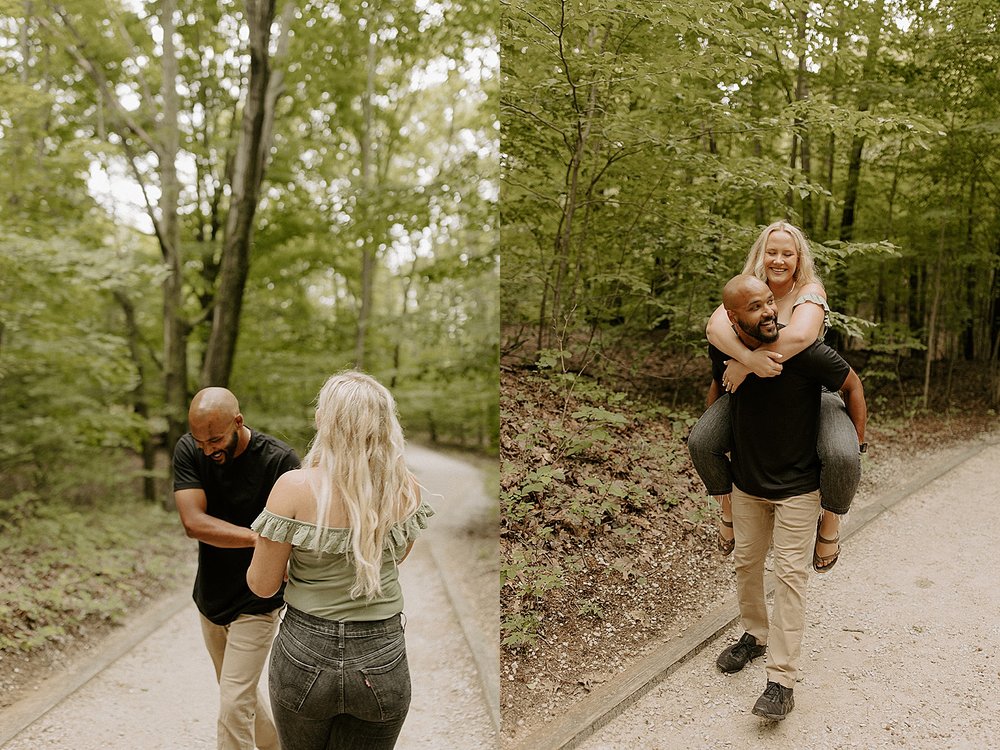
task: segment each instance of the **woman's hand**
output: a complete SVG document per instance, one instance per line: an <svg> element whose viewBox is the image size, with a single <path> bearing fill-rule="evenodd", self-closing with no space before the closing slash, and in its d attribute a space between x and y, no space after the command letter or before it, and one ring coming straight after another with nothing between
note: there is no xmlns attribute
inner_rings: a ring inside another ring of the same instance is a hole
<svg viewBox="0 0 1000 750"><path fill-rule="evenodd" d="M725 391L733 394L751 372L759 377L772 377L781 373L782 367L776 360L780 359L782 355L767 351L756 351L751 354L751 364L756 364L756 368L750 368L735 359L729 360L722 380Z"/></svg>
<svg viewBox="0 0 1000 750"><path fill-rule="evenodd" d="M779 353L764 349L761 349L751 352L744 364L755 374L759 377L773 377L779 375L782 370L782 366L779 361L784 357Z"/></svg>
<svg viewBox="0 0 1000 750"><path fill-rule="evenodd" d="M737 360L733 359L727 362L727 366L722 379L724 390L729 393L735 393L739 386L751 371Z"/></svg>

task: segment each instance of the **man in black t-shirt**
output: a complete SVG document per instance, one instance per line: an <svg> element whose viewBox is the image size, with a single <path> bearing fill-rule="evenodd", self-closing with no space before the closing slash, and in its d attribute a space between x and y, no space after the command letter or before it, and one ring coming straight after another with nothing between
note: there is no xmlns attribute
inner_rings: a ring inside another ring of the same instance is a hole
<svg viewBox="0 0 1000 750"><path fill-rule="evenodd" d="M767 652L767 687L752 709L756 715L782 720L794 706L793 696L805 619L805 594L820 510L819 483L820 463L816 450L821 388L841 392L848 413L863 444L866 409L862 385L855 371L831 348L818 341L785 362L780 375L768 378L748 376L732 398L732 509L736 544L734 557L743 636L719 656L717 663L722 672L737 672L751 660ZM737 336L751 349L778 339L777 309L770 288L755 276L739 275L727 283L722 299ZM773 541L776 582L773 612L769 622L764 589L764 560ZM710 345L713 373L709 404L720 395L727 356Z"/></svg>
<svg viewBox="0 0 1000 750"><path fill-rule="evenodd" d="M203 635L214 664L220 687L220 706L217 741L218 750L253 748L280 750L267 700L257 687L275 633L278 612L283 603L282 591L267 599L252 594L245 579L258 535L248 527L263 509L274 482L282 473L299 467L299 459L288 445L266 434L252 431L245 425L236 397L225 388L206 388L194 396L189 411L189 431L175 445L173 464L175 502L187 535L199 541L199 557L193 597L201 616Z"/></svg>

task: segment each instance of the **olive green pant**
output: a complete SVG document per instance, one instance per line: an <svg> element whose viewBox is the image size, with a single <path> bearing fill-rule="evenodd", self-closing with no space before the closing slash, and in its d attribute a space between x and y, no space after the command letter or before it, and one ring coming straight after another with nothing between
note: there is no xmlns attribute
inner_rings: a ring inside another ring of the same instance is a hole
<svg viewBox="0 0 1000 750"><path fill-rule="evenodd" d="M798 675L798 667L805 621L805 598L820 507L820 490L775 501L749 495L734 486L732 496L732 512L736 544L734 554L741 621L744 629L760 643L767 643L767 679L788 688L794 688ZM776 577L773 611L769 620L765 597L764 576L765 558L772 543L774 550L774 570Z"/></svg>
<svg viewBox="0 0 1000 750"><path fill-rule="evenodd" d="M259 687L261 674L267 660L278 622L278 609L272 612L258 615L242 615L227 626L218 626L201 615L203 636L214 665L220 689L220 710L218 719L217 749L225 750L281 750L266 696Z"/></svg>

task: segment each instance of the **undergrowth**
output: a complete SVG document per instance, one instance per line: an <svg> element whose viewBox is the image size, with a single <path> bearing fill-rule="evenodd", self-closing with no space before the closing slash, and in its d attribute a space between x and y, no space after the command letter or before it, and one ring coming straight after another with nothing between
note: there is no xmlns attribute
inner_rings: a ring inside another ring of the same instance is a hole
<svg viewBox="0 0 1000 750"><path fill-rule="evenodd" d="M508 383L518 379L518 387L501 388L501 474L500 507L502 548L501 555L501 646L512 651L537 643L551 593L566 586L569 579L587 569L586 555L601 546L601 539L613 538L616 547L634 547L652 515L665 514L684 500L684 512L675 514L695 523L707 509L694 477L683 439L696 417L687 411L673 410L609 389L592 379L543 368L541 372L506 375ZM630 557L619 557L608 565L614 576L644 584L643 574ZM584 599L579 605L577 615L601 618L602 608L596 601Z"/></svg>
<svg viewBox="0 0 1000 750"><path fill-rule="evenodd" d="M28 654L48 646L60 646L94 626L119 622L136 603L172 588L190 577L192 568L177 561L194 558L195 552L182 530L176 515L144 502L119 498L83 503L38 497L25 491L3 501L0 511L0 533L5 541L0 551L0 581L4 593L0 605L0 653Z"/></svg>

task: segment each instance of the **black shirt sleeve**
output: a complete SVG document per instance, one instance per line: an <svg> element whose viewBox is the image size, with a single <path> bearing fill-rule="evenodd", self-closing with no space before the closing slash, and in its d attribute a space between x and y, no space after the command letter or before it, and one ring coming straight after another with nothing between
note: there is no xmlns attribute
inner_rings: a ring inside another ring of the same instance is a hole
<svg viewBox="0 0 1000 750"><path fill-rule="evenodd" d="M709 343L709 354L712 366L712 376L721 388L722 382L722 378L726 368L726 363L730 358L724 353L713 345Z"/></svg>
<svg viewBox="0 0 1000 750"><path fill-rule="evenodd" d="M197 448L191 435L187 433L179 439L175 447L173 457L173 487L175 491L183 489L198 488L203 488L203 482L198 472L197 465L197 458L195 452Z"/></svg>
<svg viewBox="0 0 1000 750"><path fill-rule="evenodd" d="M289 471L301 468L301 463L293 448L288 450L288 451L281 461L278 474L280 475Z"/></svg>
<svg viewBox="0 0 1000 750"><path fill-rule="evenodd" d="M810 376L831 392L840 391L850 372L850 365L833 349L824 343L818 342L802 353L806 355L803 362Z"/></svg>

